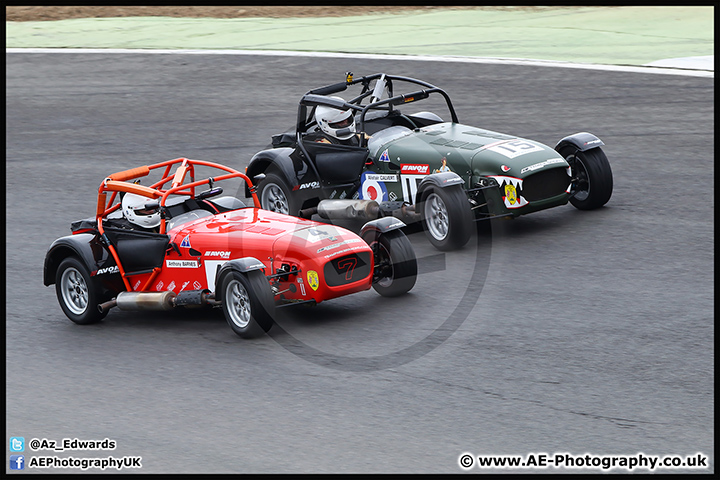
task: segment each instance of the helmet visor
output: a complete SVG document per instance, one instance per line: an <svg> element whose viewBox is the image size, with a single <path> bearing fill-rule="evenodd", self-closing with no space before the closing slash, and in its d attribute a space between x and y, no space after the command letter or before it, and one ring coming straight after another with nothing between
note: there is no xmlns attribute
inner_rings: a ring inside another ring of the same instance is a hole
<svg viewBox="0 0 720 480"><path fill-rule="evenodd" d="M334 129L339 129L348 127L354 123L354 119L352 115L347 118L337 122L329 123L329 126Z"/></svg>
<svg viewBox="0 0 720 480"><path fill-rule="evenodd" d="M154 208L137 208L133 210L137 215L152 215L158 212L158 208L156 207Z"/></svg>

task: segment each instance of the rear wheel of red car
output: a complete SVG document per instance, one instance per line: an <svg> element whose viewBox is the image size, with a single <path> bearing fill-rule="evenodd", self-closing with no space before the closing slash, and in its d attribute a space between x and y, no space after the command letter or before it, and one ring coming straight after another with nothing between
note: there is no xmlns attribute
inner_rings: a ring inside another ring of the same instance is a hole
<svg viewBox="0 0 720 480"><path fill-rule="evenodd" d="M571 192L575 195L569 200L572 205L581 210L591 210L601 207L607 203L612 195L613 187L612 171L608 160L601 148L595 148L582 152L571 146L568 146L560 150L560 154L566 159L572 170L573 183Z"/></svg>
<svg viewBox="0 0 720 480"><path fill-rule="evenodd" d="M270 286L262 271L257 270L244 273L236 271L229 272L222 280L222 306L225 317L232 330L239 336L245 338L253 338L264 335L272 327L274 311L274 303Z"/></svg>
<svg viewBox="0 0 720 480"><path fill-rule="evenodd" d="M460 184L444 188L431 187L420 204L420 212L422 216L424 229L429 240L437 249L445 251L461 248L469 241L471 234L472 222L472 215L466 193Z"/></svg>
<svg viewBox="0 0 720 480"><path fill-rule="evenodd" d="M68 257L61 262L57 270L55 282L57 298L63 311L70 320L77 324L85 325L100 322L107 314L107 310L102 314L98 309L99 298L88 271L84 264L75 257Z"/></svg>
<svg viewBox="0 0 720 480"><path fill-rule="evenodd" d="M406 235L401 230L394 230L384 233L380 233L373 231L367 233L364 239L373 250L374 258L374 268L373 287L381 296L394 297L407 293L415 285L417 274L417 262L413 247Z"/></svg>
<svg viewBox="0 0 720 480"><path fill-rule="evenodd" d="M273 173L268 173L264 179L260 181L258 187L260 203L263 209L290 215L297 216L299 212L299 206L293 198L291 194L291 190L286 181L280 176Z"/></svg>

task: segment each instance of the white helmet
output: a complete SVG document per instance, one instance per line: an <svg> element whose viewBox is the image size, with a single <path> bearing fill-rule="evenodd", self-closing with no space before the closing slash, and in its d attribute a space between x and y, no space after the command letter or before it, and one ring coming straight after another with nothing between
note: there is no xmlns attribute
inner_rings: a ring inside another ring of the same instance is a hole
<svg viewBox="0 0 720 480"><path fill-rule="evenodd" d="M324 133L340 140L345 140L350 139L356 132L353 111L352 109L342 110L327 106L321 105L316 107L315 115L315 119L318 125ZM331 98L341 101L345 101L342 98L335 96Z"/></svg>
<svg viewBox="0 0 720 480"><path fill-rule="evenodd" d="M125 218L130 222L144 228L153 228L160 225L161 219L158 207L150 209L145 208L145 204L150 202L151 199L136 194L126 193L122 200L122 212Z"/></svg>

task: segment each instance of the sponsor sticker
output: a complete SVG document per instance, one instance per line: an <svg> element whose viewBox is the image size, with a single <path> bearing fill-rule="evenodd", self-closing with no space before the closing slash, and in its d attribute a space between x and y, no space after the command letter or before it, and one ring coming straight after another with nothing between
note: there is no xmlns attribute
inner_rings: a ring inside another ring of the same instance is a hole
<svg viewBox="0 0 720 480"><path fill-rule="evenodd" d="M319 278L317 272L312 270L309 270L307 274L308 284L315 292L318 289L319 285Z"/></svg>
<svg viewBox="0 0 720 480"><path fill-rule="evenodd" d="M329 259L336 256L349 252L358 250L362 250L364 247L361 245L358 245L350 247L344 249L332 252L328 254L324 255L324 258Z"/></svg>
<svg viewBox="0 0 720 480"><path fill-rule="evenodd" d="M517 201L517 193L516 188L511 184L509 184L505 186L505 196L507 201L510 205L514 205Z"/></svg>
<svg viewBox="0 0 720 480"><path fill-rule="evenodd" d="M185 237L184 238L181 243L180 247L183 247L190 248L191 246L189 238L189 235Z"/></svg>
<svg viewBox="0 0 720 480"><path fill-rule="evenodd" d="M430 168L428 164L401 164L401 174L410 174L425 175L429 173Z"/></svg>
<svg viewBox="0 0 720 480"><path fill-rule="evenodd" d="M316 253L321 253L325 251L335 249L347 244L353 243L362 242L362 240L358 238L356 239L351 239L341 242L329 245L325 247L318 249Z"/></svg>
<svg viewBox="0 0 720 480"><path fill-rule="evenodd" d="M297 281L300 286L302 296L306 296L306 292L305 288L304 283L301 277L298 276Z"/></svg>
<svg viewBox="0 0 720 480"><path fill-rule="evenodd" d="M565 163L565 160L561 158L556 158L552 159L549 159L542 162L531 165L523 168L520 173L522 174L529 171L533 171L544 167L548 165L556 164L561 163Z"/></svg>
<svg viewBox="0 0 720 480"><path fill-rule="evenodd" d="M109 266L111 267L107 267L99 269L98 268L96 275L111 274L120 272L118 266Z"/></svg>
<svg viewBox="0 0 720 480"><path fill-rule="evenodd" d="M293 187L293 191L301 190L306 189L316 189L320 188L320 183L317 181L312 181L314 182L310 182L297 185L297 186Z"/></svg>
<svg viewBox="0 0 720 480"><path fill-rule="evenodd" d="M205 254L206 257L218 257L228 259L230 256L231 251L206 251Z"/></svg>
<svg viewBox="0 0 720 480"><path fill-rule="evenodd" d="M387 149L383 151L379 158L379 161L382 162L390 162L388 151Z"/></svg>

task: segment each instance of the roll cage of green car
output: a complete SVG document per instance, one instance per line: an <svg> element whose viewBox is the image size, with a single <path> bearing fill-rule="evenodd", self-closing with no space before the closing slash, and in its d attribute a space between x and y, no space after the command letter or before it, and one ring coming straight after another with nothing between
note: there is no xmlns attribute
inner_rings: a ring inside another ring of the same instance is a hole
<svg viewBox="0 0 720 480"><path fill-rule="evenodd" d="M319 106L327 106L343 110L351 109L356 111L360 148L367 148L366 125L366 118L369 111L387 111L382 117L391 117L398 111L394 107L407 104L428 98L432 94L440 94L444 99L453 123L458 123L458 118L449 95L442 89L429 83L414 78L378 73L354 79L352 73L348 72L345 81L314 89L304 94L299 103L294 142L300 150L306 159L313 158L302 140L303 136L316 125L314 118L315 109ZM331 95L347 90L348 86L361 84L363 88L360 94L348 101L341 101ZM404 82L408 84L416 85L423 88L414 92L394 95L394 82ZM322 178L313 161L307 163L318 179ZM405 116L405 121L415 128L419 126ZM362 102L369 97L369 103L362 106ZM385 93L388 98L380 99ZM371 88L373 80L376 84Z"/></svg>
<svg viewBox="0 0 720 480"><path fill-rule="evenodd" d="M348 72L346 81L314 89L306 93L300 100L296 127L297 143L301 145L300 141L303 134L316 125L313 114L316 107L322 105L344 110L352 109L359 113L357 133L365 132L366 114L372 110L386 110L388 116L393 114L395 106L403 105L427 98L434 93L440 94L445 100L453 123L458 123L458 118L449 95L442 89L429 83L413 78L379 73L362 77L354 80L352 74ZM363 88L359 95L346 102L338 100L330 95L344 91L351 85L362 84ZM393 90L394 82L404 82L420 86L425 88L413 92L394 95ZM360 146L366 146L367 139L361 135ZM362 101L369 97L371 102L363 106ZM388 98L380 99L385 91ZM371 90L371 83L376 80L375 86ZM308 106L310 110L308 116Z"/></svg>

